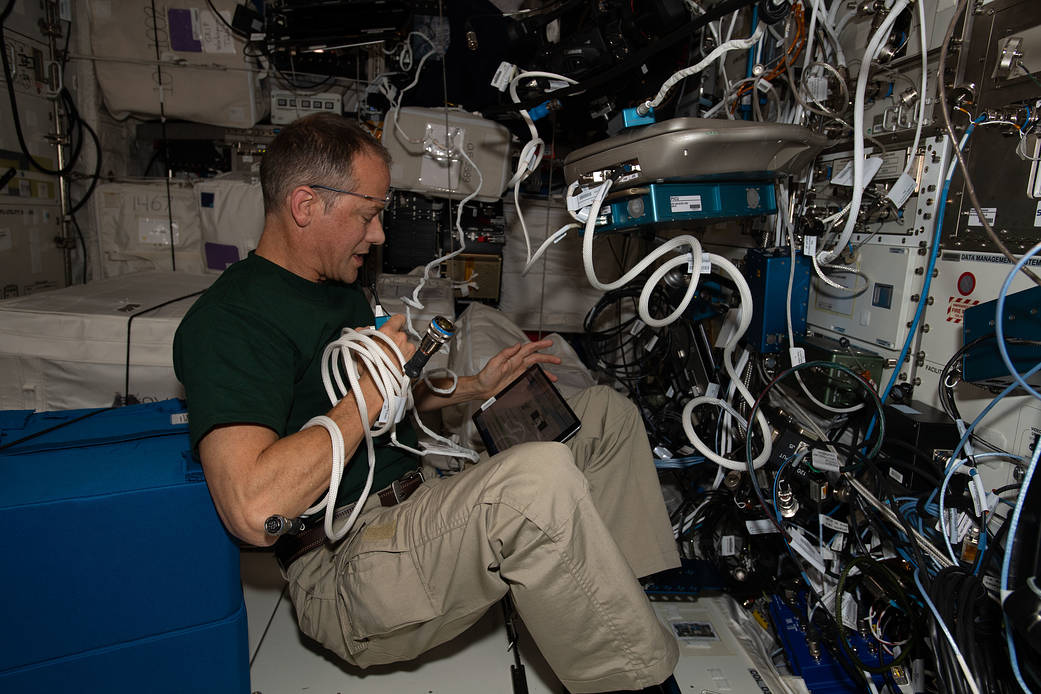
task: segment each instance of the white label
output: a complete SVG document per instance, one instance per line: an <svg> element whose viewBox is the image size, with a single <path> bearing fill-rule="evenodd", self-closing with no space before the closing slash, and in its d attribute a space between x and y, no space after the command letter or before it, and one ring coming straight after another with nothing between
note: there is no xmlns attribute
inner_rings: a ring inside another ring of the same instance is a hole
<svg viewBox="0 0 1041 694"><path fill-rule="evenodd" d="M170 247L170 231L169 220L165 218L138 218L138 239L140 243L158 246ZM173 221L173 242L175 246L180 245L179 234L179 222Z"/></svg>
<svg viewBox="0 0 1041 694"><path fill-rule="evenodd" d="M713 398L718 398L720 387L719 383L709 383L706 388L706 397Z"/></svg>
<svg viewBox="0 0 1041 694"><path fill-rule="evenodd" d="M981 476L978 473L971 476L969 487L970 494L972 501L975 515L979 517L986 508L986 491L983 485Z"/></svg>
<svg viewBox="0 0 1041 694"><path fill-rule="evenodd" d="M789 351L791 363L792 367L803 364L806 360L805 355L805 350L800 347L791 347Z"/></svg>
<svg viewBox="0 0 1041 694"><path fill-rule="evenodd" d="M827 77L822 75L807 75L804 79L804 84L814 101L818 103L823 103L827 100L829 93Z"/></svg>
<svg viewBox="0 0 1041 694"><path fill-rule="evenodd" d="M968 514L961 512L958 517L958 530L959 540L964 539L970 529L973 525L971 518Z"/></svg>
<svg viewBox="0 0 1041 694"><path fill-rule="evenodd" d="M1041 227L1041 201L1039 201L1036 208L1034 222L1034 227Z"/></svg>
<svg viewBox="0 0 1041 694"><path fill-rule="evenodd" d="M841 599L842 619L843 624L850 630L857 630L857 603L853 595L848 592L844 592Z"/></svg>
<svg viewBox="0 0 1041 694"><path fill-rule="evenodd" d="M497 69L491 81L491 85L503 93L514 75L515 66L508 62L502 61Z"/></svg>
<svg viewBox="0 0 1041 694"><path fill-rule="evenodd" d="M769 519L764 519L760 520L750 520L746 521L746 527L750 534L754 535L774 533L778 532L776 527Z"/></svg>
<svg viewBox="0 0 1041 694"><path fill-rule="evenodd" d="M837 174L833 175L831 182L834 185L849 186L853 186L854 170L854 165L851 159ZM881 167L884 160L880 157L870 157L864 160L863 171L863 185L869 183Z"/></svg>
<svg viewBox="0 0 1041 694"><path fill-rule="evenodd" d="M199 42L201 38L199 12L199 8L191 8L189 11L192 39Z"/></svg>
<svg viewBox="0 0 1041 694"><path fill-rule="evenodd" d="M656 334L651 337L645 345L645 350L649 352L652 351L658 340L658 335Z"/></svg>
<svg viewBox="0 0 1041 694"><path fill-rule="evenodd" d="M898 208L903 206L904 204L914 191L916 186L916 182L914 178L906 173L902 173L895 183L892 186L887 196Z"/></svg>
<svg viewBox="0 0 1041 694"><path fill-rule="evenodd" d="M846 539L846 535L840 533L835 536L832 540L830 544L831 548L836 552L841 552L845 547Z"/></svg>
<svg viewBox="0 0 1041 694"><path fill-rule="evenodd" d="M188 412L183 412L181 413L175 413L170 416L171 425L182 425L188 423Z"/></svg>
<svg viewBox="0 0 1041 694"><path fill-rule="evenodd" d="M230 11L221 11L221 15L225 21L223 22L208 10L204 10L199 13L199 34L198 39L201 43L204 52L211 53L236 54L233 36L225 23L230 24L232 17Z"/></svg>
<svg viewBox="0 0 1041 694"><path fill-rule="evenodd" d="M670 212L700 212L702 209L702 197L698 195L685 196L682 195L678 196L670 196Z"/></svg>
<svg viewBox="0 0 1041 694"><path fill-rule="evenodd" d="M737 553L739 539L735 536L722 536L721 541L720 556L728 557L731 556L735 556Z"/></svg>
<svg viewBox="0 0 1041 694"><path fill-rule="evenodd" d="M711 260L707 257L703 256L701 262L700 273L704 275L705 274L711 274Z"/></svg>
<svg viewBox="0 0 1041 694"><path fill-rule="evenodd" d="M575 211L592 205L600 189L599 185L598 187L588 188L583 189L577 194L567 199L567 208L571 211Z"/></svg>
<svg viewBox="0 0 1041 694"><path fill-rule="evenodd" d="M840 467L838 456L836 453L822 449L815 449L812 453L813 466L819 470L825 471L838 472Z"/></svg>
<svg viewBox="0 0 1041 694"><path fill-rule="evenodd" d="M821 548L821 555L824 560L828 561L832 561L837 560L838 556L833 550L826 546Z"/></svg>
<svg viewBox="0 0 1041 694"><path fill-rule="evenodd" d="M388 399L384 399L381 409L376 421L376 426L381 427L389 421L391 413Z"/></svg>
<svg viewBox="0 0 1041 694"><path fill-rule="evenodd" d="M812 256L816 255L818 237L814 235L809 235L804 237L803 246L803 254L807 256Z"/></svg>
<svg viewBox="0 0 1041 694"><path fill-rule="evenodd" d="M487 400L480 406L480 410L482 411L486 409L492 405L497 399L493 396Z"/></svg>
<svg viewBox="0 0 1041 694"><path fill-rule="evenodd" d="M807 538L796 528L792 528L790 546L818 571L823 574L827 571L822 557L817 548L811 544Z"/></svg>
<svg viewBox="0 0 1041 694"><path fill-rule="evenodd" d="M892 467L889 470L889 476L899 484L902 484L904 480L904 477L896 468Z"/></svg>
<svg viewBox="0 0 1041 694"><path fill-rule="evenodd" d="M636 317L630 330L630 334L634 336L638 334L646 325L643 321Z"/></svg>
<svg viewBox="0 0 1041 694"><path fill-rule="evenodd" d="M995 224L996 218L997 208L993 207L981 208L982 211L987 222L991 225ZM969 213L967 224L970 226L983 226L974 208Z"/></svg>
<svg viewBox="0 0 1041 694"><path fill-rule="evenodd" d="M823 526L841 533L848 533L849 529L848 524L844 522L831 517L824 514L820 514L820 521Z"/></svg>

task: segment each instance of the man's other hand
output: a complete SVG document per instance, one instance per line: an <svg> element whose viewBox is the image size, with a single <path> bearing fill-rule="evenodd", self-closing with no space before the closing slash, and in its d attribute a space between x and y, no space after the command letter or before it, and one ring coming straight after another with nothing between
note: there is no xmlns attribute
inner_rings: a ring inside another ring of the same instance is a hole
<svg viewBox="0 0 1041 694"><path fill-rule="evenodd" d="M478 387L484 399L494 396L510 383L517 378L532 364L561 364L561 358L539 351L551 346L553 341L546 339L538 341L522 343L505 348L492 358L477 375ZM553 373L546 372L552 382L557 380Z"/></svg>

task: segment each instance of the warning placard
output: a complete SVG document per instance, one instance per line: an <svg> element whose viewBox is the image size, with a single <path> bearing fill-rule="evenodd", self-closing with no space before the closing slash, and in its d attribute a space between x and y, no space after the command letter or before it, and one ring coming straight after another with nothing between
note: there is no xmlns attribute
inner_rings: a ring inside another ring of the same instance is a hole
<svg viewBox="0 0 1041 694"><path fill-rule="evenodd" d="M979 304L980 300L973 299L962 297L950 296L948 302L946 321L960 325L963 321L965 309Z"/></svg>

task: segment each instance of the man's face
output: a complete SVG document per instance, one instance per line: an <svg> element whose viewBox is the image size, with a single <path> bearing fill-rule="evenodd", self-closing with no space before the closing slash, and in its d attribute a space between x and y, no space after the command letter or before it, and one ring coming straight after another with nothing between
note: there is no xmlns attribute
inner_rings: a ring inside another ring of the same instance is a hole
<svg viewBox="0 0 1041 694"><path fill-rule="evenodd" d="M334 199L322 215L319 224L319 246L322 256L319 260L320 274L323 279L352 283L357 280L359 269L365 262L365 257L371 246L382 244L385 240L380 217L389 188L390 178L388 168L382 159L366 152L355 159L353 169L354 177L358 184L354 192L374 199L368 199L354 195L339 193L332 193Z"/></svg>

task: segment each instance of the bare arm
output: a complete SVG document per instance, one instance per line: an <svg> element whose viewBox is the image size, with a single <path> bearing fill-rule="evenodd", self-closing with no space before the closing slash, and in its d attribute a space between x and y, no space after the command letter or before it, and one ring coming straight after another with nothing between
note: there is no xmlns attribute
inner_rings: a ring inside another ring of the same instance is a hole
<svg viewBox="0 0 1041 694"><path fill-rule="evenodd" d="M245 542L259 546L271 545L275 539L264 532L264 522L272 513L296 518L328 489L332 449L329 436L324 428L314 427L280 438L269 428L250 424L236 424L214 428L199 442L199 451L206 477L217 511L228 530ZM382 406L382 398L370 375L362 373L359 384L368 408L369 422L361 421L354 392L345 397L326 414L337 424L343 435L348 459L363 439L365 429L373 424ZM393 339L406 358L415 350L401 330L404 316L394 316L380 329Z"/></svg>
<svg viewBox="0 0 1041 694"><path fill-rule="evenodd" d="M530 366L535 363L558 364L562 361L553 355L545 354L540 351L552 345L552 341L547 339L534 342L520 343L504 349L492 358L477 375L459 377L455 391L448 396L432 392L423 381L418 381L413 391L414 401L417 411L430 411L450 405L477 400L484 400L494 395L519 376ZM430 379L437 388L446 388L451 385L451 378ZM554 375L548 374L552 381L557 379Z"/></svg>

